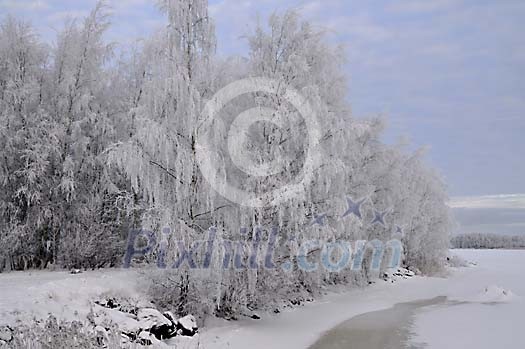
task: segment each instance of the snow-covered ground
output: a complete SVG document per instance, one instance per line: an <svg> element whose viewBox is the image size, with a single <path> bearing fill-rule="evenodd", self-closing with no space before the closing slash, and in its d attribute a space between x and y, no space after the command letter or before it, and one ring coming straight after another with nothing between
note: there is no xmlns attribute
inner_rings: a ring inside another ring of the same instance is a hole
<svg viewBox="0 0 525 349"><path fill-rule="evenodd" d="M298 308L286 310L278 314L263 314L260 320L221 321L215 320L202 329L198 337L190 341L205 348L306 348L311 345L328 330L357 315L388 308L400 303L429 299L440 296L446 296L448 300L445 304L421 308L416 315L412 329L414 333L413 344L427 343L429 348L491 348L497 345L502 348L521 348L518 336L525 320L525 303L522 298L525 294L525 251L481 250L454 250L453 252L470 261L476 262L477 266L450 270L448 277L415 277L393 283L380 281L369 287L342 292L332 292L321 299ZM129 270L92 271L74 275L64 272L32 272L0 274L0 324L13 324L14 319L45 318L49 312L69 320L84 318L93 300L104 294L117 295L140 299L145 285L137 285L137 273Z"/></svg>
<svg viewBox="0 0 525 349"><path fill-rule="evenodd" d="M357 315L391 307L395 304L444 296L453 302L471 302L467 304L444 307L436 306L416 317L414 327L415 337L412 341L413 345L425 343L431 348L494 348L498 342L501 348L522 348L522 341L518 339L525 319L525 304L520 296L525 295L525 251L489 250L455 250L451 252L476 263L476 266L451 270L447 278L426 278L418 277L399 281L394 284L379 281L373 286L339 294L330 294L322 300L275 316L266 317L262 319L235 323L230 323L225 327L216 327L205 331L201 336L201 342L206 344L205 348L305 348L313 344L324 332Z"/></svg>
<svg viewBox="0 0 525 349"><path fill-rule="evenodd" d="M74 275L64 271L36 271L4 273L0 274L0 325L13 325L17 320L26 321L36 318L45 319L50 313L58 318L70 321L75 320L85 320L93 301L104 295L120 295L128 298L140 300L142 292L136 272L132 270L109 269L105 270L89 271Z"/></svg>
<svg viewBox="0 0 525 349"><path fill-rule="evenodd" d="M522 336L525 323L525 270L525 250L520 250L463 250L457 251L463 258L477 262L478 266L469 270L455 275L448 282L449 286L446 295L453 301L459 301L449 305L438 305L421 309L415 318L412 330L415 334L412 343L426 343L426 348L443 348L454 349L475 348L479 349L490 348L521 348L525 346Z"/></svg>

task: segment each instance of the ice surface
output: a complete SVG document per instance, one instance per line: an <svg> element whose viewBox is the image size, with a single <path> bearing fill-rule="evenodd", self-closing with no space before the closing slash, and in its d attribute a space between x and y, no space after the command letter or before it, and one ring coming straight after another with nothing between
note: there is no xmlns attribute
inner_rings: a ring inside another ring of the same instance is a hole
<svg viewBox="0 0 525 349"><path fill-rule="evenodd" d="M491 348L520 349L524 347L522 336L523 327L525 316L525 303L522 297L525 293L525 274L522 269L525 264L525 250L463 250L458 252L465 259L476 262L477 266L450 279L449 299L454 303L447 306L439 306L426 309L416 316L413 328L414 335L413 344L425 344L427 349L458 349L473 348L480 349Z"/></svg>

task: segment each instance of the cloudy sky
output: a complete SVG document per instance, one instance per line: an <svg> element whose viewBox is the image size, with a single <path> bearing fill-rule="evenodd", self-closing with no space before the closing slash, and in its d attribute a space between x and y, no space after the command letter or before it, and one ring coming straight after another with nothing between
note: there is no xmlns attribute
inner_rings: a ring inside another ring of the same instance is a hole
<svg viewBox="0 0 525 349"><path fill-rule="evenodd" d="M344 45L348 58L347 70L350 78L349 96L355 117L382 115L386 117L390 126L384 139L393 143L402 137L410 139L414 147L427 146L429 162L438 169L447 182L463 231L484 230L525 233L525 206L509 204L508 195L525 193L525 162L523 158L525 143L525 0L404 0L398 1L376 0L210 0L211 13L216 22L220 54L246 53L246 43L241 37L253 27L258 18L266 18L273 10L282 11L290 7L300 8L305 17L322 27L329 29L333 40ZM45 39L50 41L67 18L85 16L95 4L95 0L0 0L0 14L10 13L30 20ZM123 44L148 35L165 23L150 0L111 0L114 24L108 38ZM518 201L525 202L525 195L520 195Z"/></svg>

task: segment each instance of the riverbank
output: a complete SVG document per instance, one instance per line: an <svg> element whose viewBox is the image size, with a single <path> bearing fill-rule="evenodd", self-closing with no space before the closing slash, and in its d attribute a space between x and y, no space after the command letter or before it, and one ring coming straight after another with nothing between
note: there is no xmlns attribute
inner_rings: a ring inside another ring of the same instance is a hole
<svg viewBox="0 0 525 349"><path fill-rule="evenodd" d="M376 337L378 332L365 334L366 331L376 331L378 325L372 312L386 311L386 317L395 318L401 315L402 321L387 320L379 325L387 343L407 342L414 347L461 349L472 347L480 348L497 347L497 343L505 343L499 347L511 348L522 340L515 337L520 333L525 307L521 296L525 295L525 277L521 268L525 263L525 251L485 250L456 250L452 252L477 264L462 268L450 268L446 277L415 277L400 279L394 283L379 280L374 284L364 288L347 290L340 288L340 293L332 290L320 299L296 308L283 310L280 314L261 314L261 319L242 318L238 321L228 321L217 319L207 323L197 337L175 339L171 344L177 344L179 348L240 348L261 349L271 348L304 349L316 344L322 337L331 331L355 320L361 326L362 332L350 337L366 345L365 336ZM36 318L44 318L51 313L62 319L72 320L85 318L89 312L92 301L101 295L117 295L131 299L142 299L146 285L137 285L137 272L128 270L102 270L72 275L66 272L19 272L0 275L0 323L11 324ZM456 305L451 308L448 304L427 304L413 308L395 305L436 298L445 297ZM396 337L387 333L403 333ZM488 342L493 346L482 346ZM388 309L394 309L391 315Z"/></svg>
<svg viewBox="0 0 525 349"><path fill-rule="evenodd" d="M297 308L284 311L277 315L265 314L261 320L244 320L233 322L220 321L212 326L203 329L200 336L200 342L204 344L206 348L243 348L258 349L271 348L304 349L313 344L326 332L347 320L359 315L390 308L399 303L411 302L416 300L433 298L445 293L448 287L449 279L442 277L414 277L394 283L378 280L376 284L360 289L355 289L338 292L331 292L321 299ZM451 277L460 278L462 274L469 273L471 268L450 270Z"/></svg>
<svg viewBox="0 0 525 349"><path fill-rule="evenodd" d="M462 349L466 348L487 349L497 348L514 349L523 348L522 334L525 310L525 274L522 269L525 264L525 250L460 250L459 252L463 258L474 261L479 265L470 272L465 274L460 279L452 280L449 300L450 304L441 304L423 308L416 312L411 329L412 334L409 344L416 348L424 344L425 349Z"/></svg>
<svg viewBox="0 0 525 349"><path fill-rule="evenodd" d="M272 348L303 349L314 345L325 334L353 318L360 315L392 308L397 304L444 297L453 303L465 302L479 311L498 316L495 318L467 319L474 314L466 312L463 316L456 317L460 306L444 307L453 312L448 315L442 312L433 313L425 309L436 311L442 309L439 304L416 308L412 325L405 315L401 325L406 334L401 339L413 347L448 348L487 347L466 345L478 337L477 344L491 336L495 338L488 343L499 340L507 344L506 348L513 348L512 344L520 343L516 337L523 320L515 317L525 313L524 304L520 295L525 295L525 283L521 268L525 263L525 252L512 250L454 250L454 253L467 260L475 262L476 266L449 269L448 277L416 277L400 281L393 284L380 281L370 287L352 290L342 293L331 293L322 299L299 308L287 311L277 315L268 315L259 320L246 320L235 322L222 322L202 331L199 342L207 348L246 348L255 349ZM515 295L509 304L497 294L501 290L510 290ZM448 328L452 322L457 329L450 329L452 336L440 329ZM368 321L368 329L374 326ZM505 335L506 339L497 339ZM456 346L457 342L464 346ZM457 318L462 319L458 324Z"/></svg>

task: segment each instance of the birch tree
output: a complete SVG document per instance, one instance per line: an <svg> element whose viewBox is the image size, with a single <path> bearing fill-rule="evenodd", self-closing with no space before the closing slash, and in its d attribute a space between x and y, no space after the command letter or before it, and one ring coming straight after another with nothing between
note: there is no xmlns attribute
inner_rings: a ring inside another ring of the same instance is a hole
<svg viewBox="0 0 525 349"><path fill-rule="evenodd" d="M45 67L47 60L45 48L39 43L31 27L23 22L9 17L1 24L0 31L0 191L0 229L3 233L0 237L0 245L5 246L1 253L8 269L21 265L25 267L39 265L42 252L41 238L45 233L45 227L40 221L42 216L39 206L46 198L46 191L50 183L47 177L47 164L54 150L53 139L47 140L50 135L45 126L50 120L43 107ZM0 257L0 270L2 262Z"/></svg>

